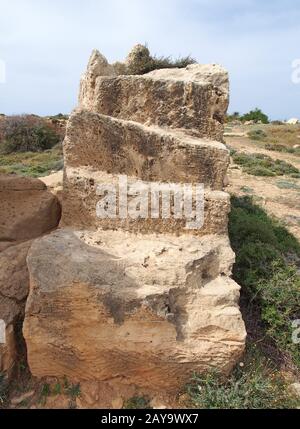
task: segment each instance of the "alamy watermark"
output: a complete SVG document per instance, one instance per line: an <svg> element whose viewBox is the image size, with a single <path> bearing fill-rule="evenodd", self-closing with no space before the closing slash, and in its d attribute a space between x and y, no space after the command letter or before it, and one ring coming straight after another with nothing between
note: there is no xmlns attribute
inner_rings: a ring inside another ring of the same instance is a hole
<svg viewBox="0 0 300 429"><path fill-rule="evenodd" d="M292 78L292 82L295 84L300 84L300 59L295 59L292 63L292 68L293 70L291 78Z"/></svg>
<svg viewBox="0 0 300 429"><path fill-rule="evenodd" d="M97 196L103 197L98 202L96 208L96 214L99 219L105 219L185 219L186 223L185 229L200 229L204 223L204 184L187 184L150 182L136 181L130 184L126 175L119 175L117 184L98 184L96 191Z"/></svg>
<svg viewBox="0 0 300 429"><path fill-rule="evenodd" d="M4 321L5 320L0 319L0 345L6 343L6 325Z"/></svg>
<svg viewBox="0 0 300 429"><path fill-rule="evenodd" d="M0 59L0 84L2 84L6 83L6 65L5 61L4 61Z"/></svg>

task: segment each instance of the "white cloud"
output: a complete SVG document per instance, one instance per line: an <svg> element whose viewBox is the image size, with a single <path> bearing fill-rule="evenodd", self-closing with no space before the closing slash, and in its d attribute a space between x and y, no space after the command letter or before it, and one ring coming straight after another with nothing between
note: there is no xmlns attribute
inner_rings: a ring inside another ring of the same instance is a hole
<svg viewBox="0 0 300 429"><path fill-rule="evenodd" d="M96 47L111 61L124 58L131 46L138 42L148 42L151 51L160 55L191 55L201 62L220 62L229 69L232 83L232 110L247 110L258 105L275 117L300 116L298 108L300 91L299 87L292 86L290 79L292 61L300 56L299 48L300 32L299 26L300 8L292 1L267 0L263 2L256 0L227 0L146 0L51 0L13 0L9 2L0 0L0 57L7 65L6 85L0 85L0 112L33 112L44 114L70 111L76 102L80 74L85 67L91 50Z"/></svg>

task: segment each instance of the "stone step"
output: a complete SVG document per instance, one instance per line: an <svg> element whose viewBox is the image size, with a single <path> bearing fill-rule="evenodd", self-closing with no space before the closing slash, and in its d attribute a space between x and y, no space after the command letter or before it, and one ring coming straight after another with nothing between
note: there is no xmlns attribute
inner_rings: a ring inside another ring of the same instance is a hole
<svg viewBox="0 0 300 429"><path fill-rule="evenodd" d="M221 67L217 65L201 65L195 64L184 69L164 70L159 70L140 76L101 76L90 78L89 69L81 82L81 90L79 100L80 107L99 113L122 119L135 121L147 125L153 125L184 129L193 135L223 141L224 120L229 100L229 92L228 73Z"/></svg>
<svg viewBox="0 0 300 429"><path fill-rule="evenodd" d="M29 367L35 377L56 376L79 380L106 380L118 378L122 383L171 392L181 388L190 378L193 373L206 371L215 368L227 374L244 351L245 339L245 327L239 311L239 287L229 276L234 258L227 237L210 237L201 238L128 234L122 231L98 231L94 233L61 229L34 242L27 258L31 284L23 331L27 346Z"/></svg>
<svg viewBox="0 0 300 429"><path fill-rule="evenodd" d="M152 209L157 193L163 186L165 195L171 192L174 185L160 182L149 182L141 181L134 177L125 177L128 187L125 188L125 197L129 187L136 186L136 195L141 196L141 207L147 211L140 217L136 211L128 216L124 206L135 207L134 195L128 196L128 201L124 203L124 197L119 199L120 179L124 181L124 176L114 175L88 168L73 168L65 167L64 182L62 225L83 228L122 229L126 231L145 233L154 232L158 233L189 234L200 236L207 234L227 234L228 215L230 208L230 199L227 193L219 191L204 190L203 195L199 200L198 225L190 228L189 222L192 216L174 217L174 213L171 209L171 216L163 215L161 210L158 214ZM116 195L113 201L117 201L116 207L123 206L122 214L116 211L117 217L98 218L96 211L97 204L104 199L104 190L107 186L110 191L115 189ZM181 187L180 190L186 189L185 196L192 197L194 190ZM204 206L204 213L203 226L201 222L203 215L201 209L201 201ZM96 194L100 185L102 189L102 196ZM172 207L173 200L171 196L169 207ZM153 200L150 194L153 189ZM193 206L195 210L195 197ZM177 189L179 184L174 184ZM201 186L198 191L201 193ZM165 201L169 202L166 196Z"/></svg>
<svg viewBox="0 0 300 429"><path fill-rule="evenodd" d="M222 143L189 136L180 130L172 130L156 127L146 127L135 122L116 119L107 116L84 111L75 111L69 121L64 146L65 164L69 167L89 167L114 174L124 174L137 177L146 181L158 181L187 183L192 182L198 182L217 190L222 190L224 178L229 164L229 151Z"/></svg>

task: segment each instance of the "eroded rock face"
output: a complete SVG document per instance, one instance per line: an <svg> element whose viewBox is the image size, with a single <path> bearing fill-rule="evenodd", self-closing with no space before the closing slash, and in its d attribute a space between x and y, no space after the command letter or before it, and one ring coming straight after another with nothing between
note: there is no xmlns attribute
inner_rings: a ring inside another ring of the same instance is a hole
<svg viewBox="0 0 300 429"><path fill-rule="evenodd" d="M0 198L1 202L0 213L0 242L17 242L23 240L27 240L38 237L57 226L60 219L60 214L61 210L60 205L56 197L48 191L45 184L37 179L28 178L11 175L0 175Z"/></svg>
<svg viewBox="0 0 300 429"><path fill-rule="evenodd" d="M0 319L4 321L6 328L5 332L6 342L0 345L0 372L10 375L14 365L18 351L18 346L16 338L20 334L24 317L26 300L29 290L29 276L26 261L28 251L31 245L31 240L27 242L12 246L0 253Z"/></svg>
<svg viewBox="0 0 300 429"><path fill-rule="evenodd" d="M230 271L234 256L228 245L227 237L207 237L200 242L196 238L152 235L134 237L122 231L90 233L75 233L71 231L62 230L36 241L31 248L28 258L31 280L31 294L27 304L24 334L26 338L31 368L36 376L62 376L66 374L71 378L87 380L103 380L121 375L125 382L151 388L171 390L179 386L192 370L203 371L215 366L227 373L239 357L245 338L244 325L238 308L239 286L226 276Z"/></svg>
<svg viewBox="0 0 300 429"><path fill-rule="evenodd" d="M5 325L5 343L0 344L0 372L11 376L22 341L22 325L24 317L26 300L29 290L29 277L26 260L28 251L33 239L55 228L60 220L60 205L55 196L48 192L45 185L37 179L26 178L10 175L0 175L0 198L1 202L0 211L0 319Z"/></svg>
<svg viewBox="0 0 300 429"><path fill-rule="evenodd" d="M160 70L141 76L122 76L119 71L140 54L138 50L123 64L110 66L100 54L94 52L81 83L79 106L70 117L64 147L65 158L62 229L36 241L27 256L30 275L30 295L27 303L24 329L31 372L37 376L66 376L72 379L100 382L113 379L142 389L174 391L182 386L193 372L202 372L214 367L228 374L244 351L246 332L238 306L239 286L230 278L234 257L229 243L227 229L230 200L223 187L230 155L223 143L223 122L228 103L228 74L219 66L192 65L184 69ZM204 222L201 228L190 230L186 228L186 220L177 218L167 219L160 214L156 217L99 218L96 214L98 186L108 184L115 187L121 174L126 177L129 184L137 183L143 189L152 184L204 184Z"/></svg>
<svg viewBox="0 0 300 429"><path fill-rule="evenodd" d="M184 129L187 133L200 137L223 141L223 126L224 116L228 107L228 76L224 69L216 65L207 66L197 65L191 65L184 69L175 69L157 70L141 76L119 76L115 77L97 76L94 85L88 86L88 76L80 97L80 108L121 119L134 121L149 126L153 125L175 129Z"/></svg>

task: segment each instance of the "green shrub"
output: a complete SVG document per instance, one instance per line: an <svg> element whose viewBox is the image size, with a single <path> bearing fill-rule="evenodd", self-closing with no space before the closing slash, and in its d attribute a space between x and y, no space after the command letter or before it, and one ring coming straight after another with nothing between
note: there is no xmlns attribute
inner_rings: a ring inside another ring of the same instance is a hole
<svg viewBox="0 0 300 429"><path fill-rule="evenodd" d="M227 114L226 118L226 122L228 123L236 121L239 121L241 118L241 116L239 112L235 112L232 114Z"/></svg>
<svg viewBox="0 0 300 429"><path fill-rule="evenodd" d="M252 348L248 351L246 361L242 367L238 366L233 372L230 377L224 377L216 372L212 372L203 376L199 375L194 376L191 384L187 386L187 391L193 407L203 409L271 409L278 408L285 409L296 408L298 404L297 400L288 392L287 386L283 379L278 375L274 374L275 370L270 361L264 358L257 349Z"/></svg>
<svg viewBox="0 0 300 429"><path fill-rule="evenodd" d="M174 68L184 68L191 64L197 63L194 59L189 56L184 57L176 59L175 60L170 57L165 57L163 56L159 57L155 56L151 56L149 50L146 45L139 45L132 58L128 69L123 71L127 74L134 75L142 75L157 69Z"/></svg>
<svg viewBox="0 0 300 429"><path fill-rule="evenodd" d="M288 153L298 155L300 154L300 148L295 148L274 143L268 143L264 145L266 150L281 152L284 153Z"/></svg>
<svg viewBox="0 0 300 429"><path fill-rule="evenodd" d="M283 160L274 160L270 157L266 155L262 154L255 154L237 153L233 153L233 161L238 165L242 166L244 172L252 175L259 176L276 176L289 175L297 178L300 176L300 172L297 168Z"/></svg>
<svg viewBox="0 0 300 429"><path fill-rule="evenodd" d="M252 130L248 132L248 137L253 140L260 141L266 138L267 136L267 135L263 130L257 129L259 130Z"/></svg>
<svg viewBox="0 0 300 429"><path fill-rule="evenodd" d="M3 125L2 126L2 136L1 134L2 141L0 146L2 154L3 153L9 154L15 152L37 152L52 148L54 146L59 143L60 137L52 127L39 117L28 115L18 116L6 117Z"/></svg>
<svg viewBox="0 0 300 429"><path fill-rule="evenodd" d="M234 278L242 287L249 300L257 303L261 311L261 318L264 325L265 333L282 353L288 353L296 365L300 367L299 346L292 344L292 321L300 318L300 282L297 270L291 261L299 262L300 254L300 245L296 238L292 235L277 221L269 217L263 209L253 204L251 197L242 198L232 197L232 211L230 215L229 232L231 243L236 255L236 261L233 272Z"/></svg>
<svg viewBox="0 0 300 429"><path fill-rule="evenodd" d="M242 116L241 119L244 122L249 121L253 121L257 123L260 122L264 124L268 124L269 123L269 119L267 115L263 113L260 109L256 108L255 110L252 110L248 113Z"/></svg>
<svg viewBox="0 0 300 429"><path fill-rule="evenodd" d="M133 397L126 401L123 408L126 409L151 409L150 404L150 399L147 397Z"/></svg>

